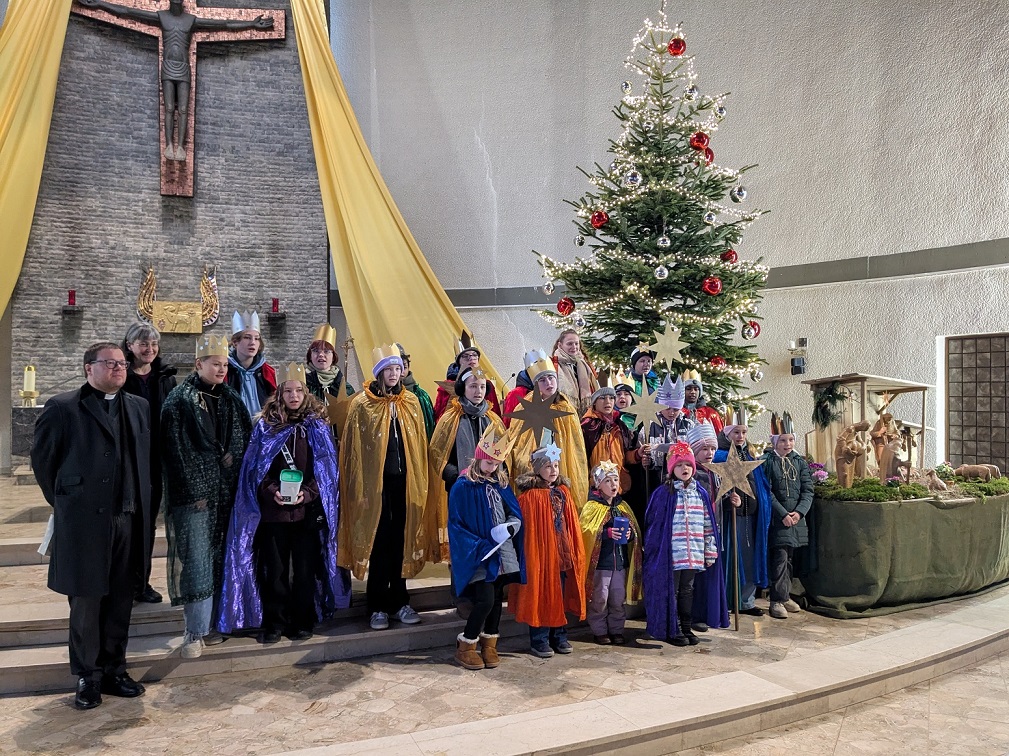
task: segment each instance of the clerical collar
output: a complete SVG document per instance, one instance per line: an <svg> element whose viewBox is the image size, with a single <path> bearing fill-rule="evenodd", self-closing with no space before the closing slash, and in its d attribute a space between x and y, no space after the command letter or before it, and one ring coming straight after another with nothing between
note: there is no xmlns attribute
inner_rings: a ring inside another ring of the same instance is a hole
<svg viewBox="0 0 1009 756"><path fill-rule="evenodd" d="M118 396L118 393L111 393L113 394L105 393L104 397L106 401L111 401L115 400Z"/></svg>

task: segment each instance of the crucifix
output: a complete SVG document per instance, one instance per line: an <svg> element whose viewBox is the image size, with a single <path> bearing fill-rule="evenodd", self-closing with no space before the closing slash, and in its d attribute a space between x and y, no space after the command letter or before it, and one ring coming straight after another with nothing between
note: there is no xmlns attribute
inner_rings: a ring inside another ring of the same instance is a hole
<svg viewBox="0 0 1009 756"><path fill-rule="evenodd" d="M162 0L125 0L115 3L104 0L76 0L72 10L77 14L159 38L161 105L161 195L193 197L194 173L194 143L197 46L202 42L285 39L285 14L283 10L199 8L194 0L168 0L167 11Z"/></svg>

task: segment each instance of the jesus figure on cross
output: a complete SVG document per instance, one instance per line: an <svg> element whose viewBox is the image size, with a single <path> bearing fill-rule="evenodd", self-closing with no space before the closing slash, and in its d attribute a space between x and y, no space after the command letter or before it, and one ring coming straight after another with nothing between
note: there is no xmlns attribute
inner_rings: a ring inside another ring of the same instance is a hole
<svg viewBox="0 0 1009 756"><path fill-rule="evenodd" d="M163 45L163 57L161 71L165 113L166 158L183 162L186 158L185 145L190 95L191 73L189 59L189 50L193 32L203 30L220 30L239 31L245 29L272 29L274 24L273 17L261 15L250 21L202 18L184 11L183 0L170 0L169 11L151 11L139 9L100 0L77 0L81 6L104 10L114 15L161 26ZM178 146L173 146L176 109L178 113Z"/></svg>

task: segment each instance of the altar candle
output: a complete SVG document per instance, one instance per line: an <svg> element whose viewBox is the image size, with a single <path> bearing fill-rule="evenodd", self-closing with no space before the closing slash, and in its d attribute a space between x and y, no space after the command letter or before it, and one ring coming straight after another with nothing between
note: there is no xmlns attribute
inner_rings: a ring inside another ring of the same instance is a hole
<svg viewBox="0 0 1009 756"><path fill-rule="evenodd" d="M279 313L279 298L272 298L272 313Z"/></svg>
<svg viewBox="0 0 1009 756"><path fill-rule="evenodd" d="M27 365L24 370L23 389L24 392L34 392L36 384L36 372L34 366L30 365Z"/></svg>
<svg viewBox="0 0 1009 756"><path fill-rule="evenodd" d="M76 289L68 289L68 306L76 306Z"/></svg>

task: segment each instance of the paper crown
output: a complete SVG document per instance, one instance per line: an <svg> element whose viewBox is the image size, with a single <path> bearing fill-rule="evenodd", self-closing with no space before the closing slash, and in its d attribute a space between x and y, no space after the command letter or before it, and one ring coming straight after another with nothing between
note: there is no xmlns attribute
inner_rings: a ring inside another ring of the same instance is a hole
<svg viewBox="0 0 1009 756"><path fill-rule="evenodd" d="M196 359L204 359L215 356L229 357L229 341L223 337L205 336L196 340Z"/></svg>
<svg viewBox="0 0 1009 756"><path fill-rule="evenodd" d="M288 381L298 381L304 384L306 383L305 365L301 363L291 362L282 368L278 376L278 388Z"/></svg>
<svg viewBox="0 0 1009 756"><path fill-rule="evenodd" d="M678 377L675 384L671 381L671 374L667 374L663 383L656 392L655 401L662 406L674 409L682 409L684 402L685 391L683 381Z"/></svg>
<svg viewBox="0 0 1009 756"><path fill-rule="evenodd" d="M554 364L548 357L545 351L541 349L527 351L524 357L524 365L530 380L535 383L538 377L542 375L556 375L556 370Z"/></svg>
<svg viewBox="0 0 1009 756"><path fill-rule="evenodd" d="M772 436L777 436L783 434L794 434L794 424L789 412L783 412L780 416L772 412L771 419L771 432Z"/></svg>
<svg viewBox="0 0 1009 756"><path fill-rule="evenodd" d="M476 352L477 356L481 356L481 352L473 343L471 334L463 330L460 337L456 342L456 361L457 363L464 352L468 351L472 351Z"/></svg>
<svg viewBox="0 0 1009 756"><path fill-rule="evenodd" d="M748 426L748 414L745 407L734 409L731 405L727 405L726 408L724 418L726 426L733 425L737 425Z"/></svg>
<svg viewBox="0 0 1009 756"><path fill-rule="evenodd" d="M456 381L463 384L470 378L482 379L487 380L487 375L483 370L478 367L476 368L468 368L461 372Z"/></svg>
<svg viewBox="0 0 1009 756"><path fill-rule="evenodd" d="M620 390L621 387L632 392L634 391L634 385L632 380L622 369L616 374L612 384L616 390Z"/></svg>
<svg viewBox="0 0 1009 756"><path fill-rule="evenodd" d="M681 378L685 387L693 385L695 386L703 392L703 385L700 374L697 370L687 369L682 373Z"/></svg>
<svg viewBox="0 0 1009 756"><path fill-rule="evenodd" d="M619 481L619 468L613 461L602 461L592 470L592 477L595 485L597 486L603 482L607 477L613 477Z"/></svg>
<svg viewBox="0 0 1009 756"><path fill-rule="evenodd" d="M717 435L715 431L714 426L705 420L701 420L689 428L686 432L686 440L693 448L702 441L705 440L717 441Z"/></svg>
<svg viewBox="0 0 1009 756"><path fill-rule="evenodd" d="M372 352L372 358L374 363L373 372L373 377L378 378L382 371L387 367L395 365L403 366L402 358L399 350L395 345L391 344L374 348Z"/></svg>
<svg viewBox="0 0 1009 756"><path fill-rule="evenodd" d="M533 451L531 455L531 459L535 465L536 461L554 462L558 462L561 455L561 449L551 441L543 446Z"/></svg>
<svg viewBox="0 0 1009 756"><path fill-rule="evenodd" d="M316 326L312 339L312 343L321 341L327 344L336 352L337 334L335 328L327 322Z"/></svg>
<svg viewBox="0 0 1009 756"><path fill-rule="evenodd" d="M483 459L487 459L499 462L504 462L511 449L514 440L506 434L500 437L496 437L493 425L489 425L480 438L475 450L474 459L478 460Z"/></svg>
<svg viewBox="0 0 1009 756"><path fill-rule="evenodd" d="M630 355L630 362L631 370L633 371L637 360L644 356L649 356L654 361L656 356L656 352L651 350L649 344L642 342L637 345L632 351Z"/></svg>
<svg viewBox="0 0 1009 756"><path fill-rule="evenodd" d="M244 313L240 313L236 310L233 314L232 319L232 336L239 333L249 330L261 331L259 315L256 311L250 313L247 309Z"/></svg>

